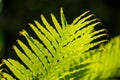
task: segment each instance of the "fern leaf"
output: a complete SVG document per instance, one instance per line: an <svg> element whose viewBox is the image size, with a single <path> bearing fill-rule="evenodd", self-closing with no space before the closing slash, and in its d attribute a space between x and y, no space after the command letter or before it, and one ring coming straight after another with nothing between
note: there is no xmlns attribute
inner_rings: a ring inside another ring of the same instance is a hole
<svg viewBox="0 0 120 80"><path fill-rule="evenodd" d="M106 33L100 34L106 30L104 29L100 29L102 30L95 31L94 27L101 23L99 20L93 17L93 14L87 14L91 11L88 11L84 13L80 16L75 19L71 24L68 24L64 15L62 7L60 10L61 20L61 24L63 25L60 25L54 15L52 13L51 16L52 20L56 29L53 28L47 21L43 15L41 15L41 18L43 22L44 26L42 26L39 22L35 20L35 25L31 24L29 24L32 29L37 36L38 36L39 40L37 40L32 37L24 30L21 32L19 33L21 34L25 37L30 47L29 49L22 41L18 40L17 41L20 46L22 50L21 51L15 46L14 45L14 49L18 56L24 63L27 67L24 67L23 65L16 61L11 59L5 60L4 59L5 64L9 67L12 72L13 72L17 79L24 80L31 80L29 79L36 80L61 80L63 79L68 80L66 79L75 80L81 78L81 79L89 73L89 67L92 63L92 61L86 62L89 58L93 56L95 54L90 55L87 51L97 45L102 43L106 41L107 40L95 41L97 42L93 41L101 37L106 36ZM42 43L39 42L42 41ZM85 55L88 54L87 56ZM15 66L18 65L20 66Z"/></svg>
<svg viewBox="0 0 120 80"><path fill-rule="evenodd" d="M40 23L38 21L35 21L36 26L41 30L41 33L42 31L49 40L50 42L51 40L52 44L56 49L58 46L56 39L44 28L41 24L40 26Z"/></svg>
<svg viewBox="0 0 120 80"><path fill-rule="evenodd" d="M60 37L61 35L62 37L62 30L60 25L53 14L51 14L51 17L57 31L58 31Z"/></svg>
<svg viewBox="0 0 120 80"><path fill-rule="evenodd" d="M25 63L26 63L26 64L29 68L31 71L37 71L36 67L32 65L32 61L26 56L25 57L25 53L24 55L16 46L12 47L14 48L17 54L21 60Z"/></svg>
<svg viewBox="0 0 120 80"><path fill-rule="evenodd" d="M89 10L85 12L75 19L74 19L72 23L73 25L77 23L81 18L90 12L90 10Z"/></svg>
<svg viewBox="0 0 120 80"><path fill-rule="evenodd" d="M35 26L31 24L30 27L31 25L31 27L35 32L39 38L41 41L42 39L42 41L47 48L52 54L53 57L55 55L55 51L49 40L38 30Z"/></svg>
<svg viewBox="0 0 120 80"><path fill-rule="evenodd" d="M4 78L0 80L7 80L5 79L10 80L17 80L14 78L9 74L4 72L3 74Z"/></svg>
<svg viewBox="0 0 120 80"><path fill-rule="evenodd" d="M44 24L47 29L56 40L60 39L59 38L59 36L55 29L49 24L43 15L41 15L41 18Z"/></svg>
<svg viewBox="0 0 120 80"><path fill-rule="evenodd" d="M16 66L16 64L11 59L8 59L8 61L5 60L6 65L10 66L10 70L14 73L15 76L17 77L18 79L25 80L25 75L20 70L25 71L25 70L19 69L19 68L22 68L23 66L21 67L21 65L18 65ZM20 67L18 68L18 67ZM12 62L12 63L11 63ZM18 63L19 64L19 63ZM13 65L14 64L14 65ZM15 66L16 66L16 67Z"/></svg>
<svg viewBox="0 0 120 80"><path fill-rule="evenodd" d="M100 79L114 79L118 77L120 77L120 63L119 59L120 53L120 36L118 36L110 40L107 44L101 46L105 48L104 49L102 53L103 55L101 59L102 64L103 62L102 68L103 66L103 70L101 70L102 72L100 75Z"/></svg>
<svg viewBox="0 0 120 80"><path fill-rule="evenodd" d="M120 63L119 59L120 53L119 55L120 49L120 36L118 36L112 39L106 44L101 45L98 51L98 48L95 53L92 57L85 61L87 62L84 63L91 61L96 63L90 65L89 67L90 69L90 74L89 72L88 76L85 76L84 79L84 80L88 80L88 77L89 76L90 76L89 79L92 80L116 80L118 76L119 78L120 76ZM93 51L92 53L94 53Z"/></svg>
<svg viewBox="0 0 120 80"><path fill-rule="evenodd" d="M29 57L32 62L32 64L33 62L36 70L34 70L34 72L38 71L40 72L38 73L43 73L44 72L45 73L44 67L43 66L39 59L36 55L37 54L35 54L28 48L27 47L27 46L20 41L18 39L18 43L19 43L21 47L24 51L28 57ZM39 71L39 69L41 66L41 70ZM28 41L29 43L29 40ZM33 45L34 45L34 44L33 43ZM36 50L36 49L35 48L35 50ZM36 63L36 64L35 65L35 63ZM45 75L45 74L44 73L44 75Z"/></svg>

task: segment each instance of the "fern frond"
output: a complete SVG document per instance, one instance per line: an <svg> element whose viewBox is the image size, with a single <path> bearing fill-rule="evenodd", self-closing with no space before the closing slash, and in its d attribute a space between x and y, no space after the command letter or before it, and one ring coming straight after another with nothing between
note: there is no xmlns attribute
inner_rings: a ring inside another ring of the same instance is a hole
<svg viewBox="0 0 120 80"><path fill-rule="evenodd" d="M3 74L4 78L2 79L0 79L1 80L17 80L10 75L10 74L3 72Z"/></svg>
<svg viewBox="0 0 120 80"><path fill-rule="evenodd" d="M11 66L10 69L18 79L25 80L26 80L26 77L31 74L29 70L28 70L22 65L18 62L14 60L10 59L9 58L7 62L5 59L6 65Z"/></svg>
<svg viewBox="0 0 120 80"><path fill-rule="evenodd" d="M84 62L88 59L94 55L92 54L91 56L88 51L95 46L102 43L106 41L106 40L97 41L93 41L101 37L106 36L106 33L100 34L106 30L104 29L100 29L102 30L95 31L94 27L100 24L99 20L95 18L90 14L89 16L89 11L88 11L84 13L80 16L75 19L71 24L68 24L64 15L63 10L61 7L60 11L61 19L61 23L62 25L59 24L57 20L53 14L51 14L51 17L55 27L55 29L49 24L43 15L41 15L41 18L43 22L44 26L39 23L39 22L35 20L35 25L31 24L29 24L32 29L39 39L40 40L37 40L32 37L24 30L21 32L19 33L21 34L25 37L30 47L29 49L22 41L18 40L17 41L20 46L22 50L21 51L15 46L14 45L14 49L18 56L24 63L27 67L24 67L23 65L16 61L11 59L5 60L4 61L5 63L10 69L16 77L17 79L24 80L29 80L33 79L37 80L56 80L63 79L67 80L68 79L73 80L81 78L81 79L86 75L89 73L89 67L92 63L91 61L87 62ZM85 55L88 54L88 57Z"/></svg>
<svg viewBox="0 0 120 80"><path fill-rule="evenodd" d="M94 55L90 58L88 60L87 59L85 63L91 61L96 63L90 65L89 67L90 69L90 73L88 75L87 77L86 75L83 80L88 80L88 77L89 76L89 79L92 80L114 80L114 79L116 80L117 77L120 77L120 63L119 59L120 53L119 54L120 50L120 36L118 36L112 39L106 44L101 45L99 49L99 51L97 48L96 52L92 52Z"/></svg>
<svg viewBox="0 0 120 80"><path fill-rule="evenodd" d="M114 79L118 77L120 77L120 63L119 59L120 55L120 36L118 36L110 40L107 44L102 46L103 48L104 46L104 49L102 53L103 55L101 59L101 61L103 64L102 68L103 66L103 68L102 72L100 76L100 78L105 79L111 79L109 78L113 79L112 78Z"/></svg>

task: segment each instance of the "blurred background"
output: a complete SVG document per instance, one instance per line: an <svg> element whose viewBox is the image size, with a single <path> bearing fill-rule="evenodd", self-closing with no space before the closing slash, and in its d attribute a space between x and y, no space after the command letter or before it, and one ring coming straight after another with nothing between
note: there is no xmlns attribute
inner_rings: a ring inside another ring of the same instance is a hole
<svg viewBox="0 0 120 80"><path fill-rule="evenodd" d="M75 18L84 12L88 10L92 10L90 11L95 14L101 21L103 24L102 23L102 28L104 28L108 29L108 34L112 37L116 36L120 34L120 7L119 0L0 0L0 60L3 58L10 57L14 57L16 56L13 49L12 48L13 45L16 44L16 39L21 39L19 32L23 29L25 29L33 35L28 25L28 23L34 23L33 20L37 20L41 23L40 14L44 14L44 15L48 21L48 22L52 22L51 21L50 13L53 13L55 15L59 22L60 22L60 17L59 13L60 7L63 7L64 11L64 13L69 24L70 23L71 23L74 18Z"/></svg>

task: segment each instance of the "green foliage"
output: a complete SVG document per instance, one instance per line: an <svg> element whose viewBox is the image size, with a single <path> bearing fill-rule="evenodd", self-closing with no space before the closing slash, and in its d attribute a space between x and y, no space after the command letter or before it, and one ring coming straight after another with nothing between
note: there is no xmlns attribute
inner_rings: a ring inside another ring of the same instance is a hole
<svg viewBox="0 0 120 80"><path fill-rule="evenodd" d="M102 62L101 69L100 71L99 69L99 74L97 78L99 77L101 79L108 79L109 80L114 79L118 77L120 77L120 63L119 59L120 55L120 36L118 36L114 38L106 44L101 46L102 49L103 47L103 50L100 54L104 55L100 57L99 57L101 64Z"/></svg>
<svg viewBox="0 0 120 80"><path fill-rule="evenodd" d="M119 54L120 50L120 36L118 36L114 38L109 41L108 43L104 44L101 45L100 48L96 49L97 51L95 52L95 56L94 54L90 59L89 57L89 61L95 62L95 63L89 66L90 70L90 73L82 80L89 80L90 78L90 80L116 80L117 77L120 77L120 63L119 59L120 53ZM87 78L89 77L87 76L91 76L89 78L89 79Z"/></svg>
<svg viewBox="0 0 120 80"><path fill-rule="evenodd" d="M119 56L120 54L118 54L120 46L119 38L116 38L107 44L102 46L97 49L92 48L106 41L108 40L100 40L99 42L98 38L100 38L104 36L106 36L105 29L97 30L96 31L94 27L101 23L97 18L94 18L93 14L89 14L90 10L84 13L78 17L70 24L68 24L61 8L60 12L61 18L61 26L58 22L54 15L52 13L51 16L54 26L51 26L47 21L43 15L41 15L41 18L43 22L44 26L42 26L39 22L35 20L35 25L31 24L29 24L32 29L37 36L38 40L29 35L24 29L23 31L19 33L24 36L26 39L29 45L25 45L21 40L17 40L18 44L19 44L20 48L14 45L13 47L18 56L25 65L22 64L16 60L10 59L4 60L4 62L9 68L13 73L15 75L16 79L22 80L83 80L106 79L110 78L110 76L114 74L114 76L116 72L113 72L115 68L119 68L119 66L117 66L119 62L118 62L113 66L110 61L114 61L118 60L114 57L111 56ZM10 75L7 73L3 72L4 79L11 80L15 79ZM110 71L108 70L113 70L112 72L108 73ZM106 67L111 66L110 69ZM115 47L113 44L116 43ZM113 55L114 51L116 51L115 54L114 53ZM104 75L107 74L107 76Z"/></svg>

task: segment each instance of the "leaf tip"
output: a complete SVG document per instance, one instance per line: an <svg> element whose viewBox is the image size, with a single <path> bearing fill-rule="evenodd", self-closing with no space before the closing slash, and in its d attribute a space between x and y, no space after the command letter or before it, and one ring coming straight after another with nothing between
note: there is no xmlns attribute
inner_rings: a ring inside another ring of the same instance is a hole
<svg viewBox="0 0 120 80"><path fill-rule="evenodd" d="M34 23L39 22L36 20L34 20Z"/></svg>
<svg viewBox="0 0 120 80"><path fill-rule="evenodd" d="M26 31L26 30L23 29L20 33L19 31L19 34L24 36L28 34Z"/></svg>
<svg viewBox="0 0 120 80"><path fill-rule="evenodd" d="M60 8L60 12L63 13L63 8Z"/></svg>
<svg viewBox="0 0 120 80"><path fill-rule="evenodd" d="M108 33L108 30L106 29L104 29L106 34Z"/></svg>
<svg viewBox="0 0 120 80"><path fill-rule="evenodd" d="M50 13L50 15L53 15L53 13Z"/></svg>
<svg viewBox="0 0 120 80"><path fill-rule="evenodd" d="M12 48L15 49L16 47L14 44ZM17 40L16 40L17 42L19 41Z"/></svg>
<svg viewBox="0 0 120 80"><path fill-rule="evenodd" d="M42 18L44 18L44 15L42 14L39 16Z"/></svg>
<svg viewBox="0 0 120 80"><path fill-rule="evenodd" d="M24 28L23 30L19 32L19 34L20 36L23 35L24 31L25 32Z"/></svg>
<svg viewBox="0 0 120 80"><path fill-rule="evenodd" d="M91 10L88 10L82 14L86 14L90 12L91 12Z"/></svg>
<svg viewBox="0 0 120 80"><path fill-rule="evenodd" d="M1 62L0 67L4 64L4 60L6 59L3 59L1 60L2 64Z"/></svg>
<svg viewBox="0 0 120 80"><path fill-rule="evenodd" d="M19 44L20 40L19 39L16 40ZM13 44L13 46L14 46L14 45Z"/></svg>
<svg viewBox="0 0 120 80"><path fill-rule="evenodd" d="M29 23L27 24L30 26L33 24Z"/></svg>

